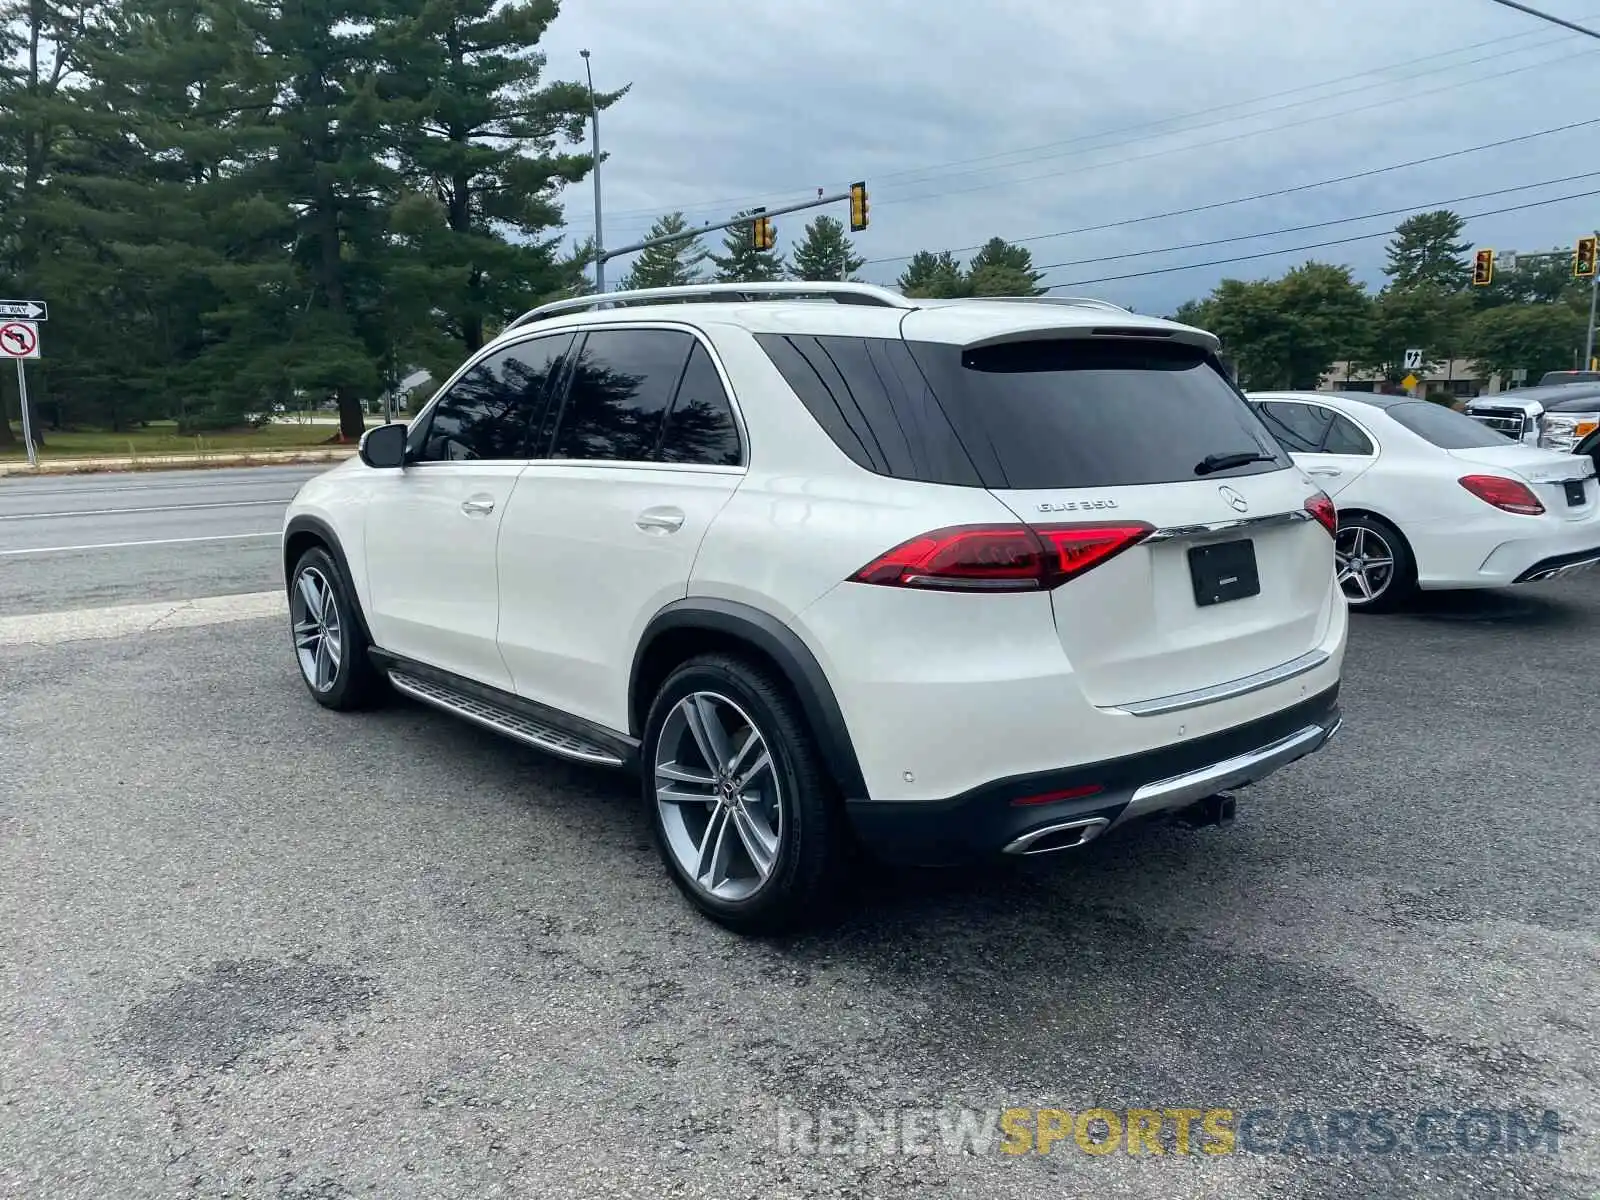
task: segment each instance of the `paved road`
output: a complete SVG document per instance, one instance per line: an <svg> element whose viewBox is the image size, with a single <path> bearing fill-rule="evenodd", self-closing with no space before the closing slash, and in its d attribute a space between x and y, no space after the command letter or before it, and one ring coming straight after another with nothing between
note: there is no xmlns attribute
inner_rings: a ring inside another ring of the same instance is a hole
<svg viewBox="0 0 1600 1200"><path fill-rule="evenodd" d="M1503 596L1448 598L1406 618L1356 618L1346 681L1347 728L1329 749L1244 795L1230 831L1145 830L1092 845L1080 856L993 874L880 878L842 926L789 942L743 942L691 915L661 874L630 791L609 776L560 765L415 706L344 718L316 709L294 675L278 620L0 652L0 1197L33 1198L651 1197L1228 1197L1584 1197L1600 1189L1600 934L1594 684L1600 669L1600 581L1579 579ZM964 1105L1267 1108L1248 1145L1273 1148L1297 1129L1319 1139L1296 1154L1088 1156L1068 1141L1048 1154L788 1155L778 1140L778 1110ZM1454 1115L1429 1118L1428 1154L1413 1141L1420 1113L1474 1109L1559 1114L1558 1154L1513 1150L1478 1127L1461 1153ZM1401 1138L1392 1152L1328 1149L1323 1113L1390 1109Z"/></svg>
<svg viewBox="0 0 1600 1200"><path fill-rule="evenodd" d="M281 583L274 545L285 507L303 481L328 469L326 465L240 469L190 470L0 480L0 615L47 611L150 600L180 599L267 590Z"/></svg>

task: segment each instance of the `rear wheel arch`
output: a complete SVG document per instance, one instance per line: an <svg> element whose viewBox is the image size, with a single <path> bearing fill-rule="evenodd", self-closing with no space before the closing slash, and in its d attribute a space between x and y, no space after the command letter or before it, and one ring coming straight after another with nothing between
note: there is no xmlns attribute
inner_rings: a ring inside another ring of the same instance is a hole
<svg viewBox="0 0 1600 1200"><path fill-rule="evenodd" d="M742 656L772 671L798 702L828 769L845 799L867 799L865 782L843 715L822 667L800 637L780 620L752 606L714 598L675 600L651 619L635 652L628 685L630 734L641 737L655 694L678 665L697 655L716 652Z"/></svg>
<svg viewBox="0 0 1600 1200"><path fill-rule="evenodd" d="M336 534L328 523L317 517L305 513L291 518L285 529L283 540L283 576L286 589L292 586L295 567L306 551L314 547L321 547L332 557L342 575L350 604L362 638L370 645L372 640L353 575L343 548Z"/></svg>

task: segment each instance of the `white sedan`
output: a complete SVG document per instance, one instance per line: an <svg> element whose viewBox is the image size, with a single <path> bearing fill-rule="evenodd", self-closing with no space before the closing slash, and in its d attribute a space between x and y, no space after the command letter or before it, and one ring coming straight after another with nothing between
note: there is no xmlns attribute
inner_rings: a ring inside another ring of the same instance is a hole
<svg viewBox="0 0 1600 1200"><path fill-rule="evenodd" d="M1263 392L1250 394L1248 400L1292 457L1333 499L1338 511L1337 555L1340 582L1352 608L1383 611L1400 605L1416 590L1495 587L1546 579L1600 565L1600 487L1593 458L1531 447L1511 439L1454 410L1425 400L1365 393Z"/></svg>

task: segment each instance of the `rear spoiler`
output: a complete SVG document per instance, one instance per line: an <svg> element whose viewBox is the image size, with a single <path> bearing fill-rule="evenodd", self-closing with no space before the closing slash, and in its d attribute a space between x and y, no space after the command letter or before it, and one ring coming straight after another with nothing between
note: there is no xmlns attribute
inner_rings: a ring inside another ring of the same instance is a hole
<svg viewBox="0 0 1600 1200"><path fill-rule="evenodd" d="M1216 336L1200 329L1174 323L1152 321L1148 324L1091 326L1038 324L991 333L962 344L962 349L967 350L1018 342L1053 339L1077 339L1156 340L1189 345L1214 355L1220 351L1221 341Z"/></svg>

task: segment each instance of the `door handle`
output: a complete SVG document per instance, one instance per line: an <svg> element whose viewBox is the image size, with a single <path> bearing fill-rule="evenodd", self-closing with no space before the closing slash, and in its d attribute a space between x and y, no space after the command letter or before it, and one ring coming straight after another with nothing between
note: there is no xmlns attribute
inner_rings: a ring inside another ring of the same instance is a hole
<svg viewBox="0 0 1600 1200"><path fill-rule="evenodd" d="M460 507L463 512L469 515L486 514L492 512L495 506L495 502L492 498L474 497L462 502Z"/></svg>
<svg viewBox="0 0 1600 1200"><path fill-rule="evenodd" d="M1342 470L1337 468L1321 467L1309 469L1309 473L1316 476L1321 476L1336 477L1342 475Z"/></svg>
<svg viewBox="0 0 1600 1200"><path fill-rule="evenodd" d="M657 530L668 533L675 532L681 528L685 520L685 513L675 508L654 508L642 512L636 519L635 523L638 528L646 531Z"/></svg>

